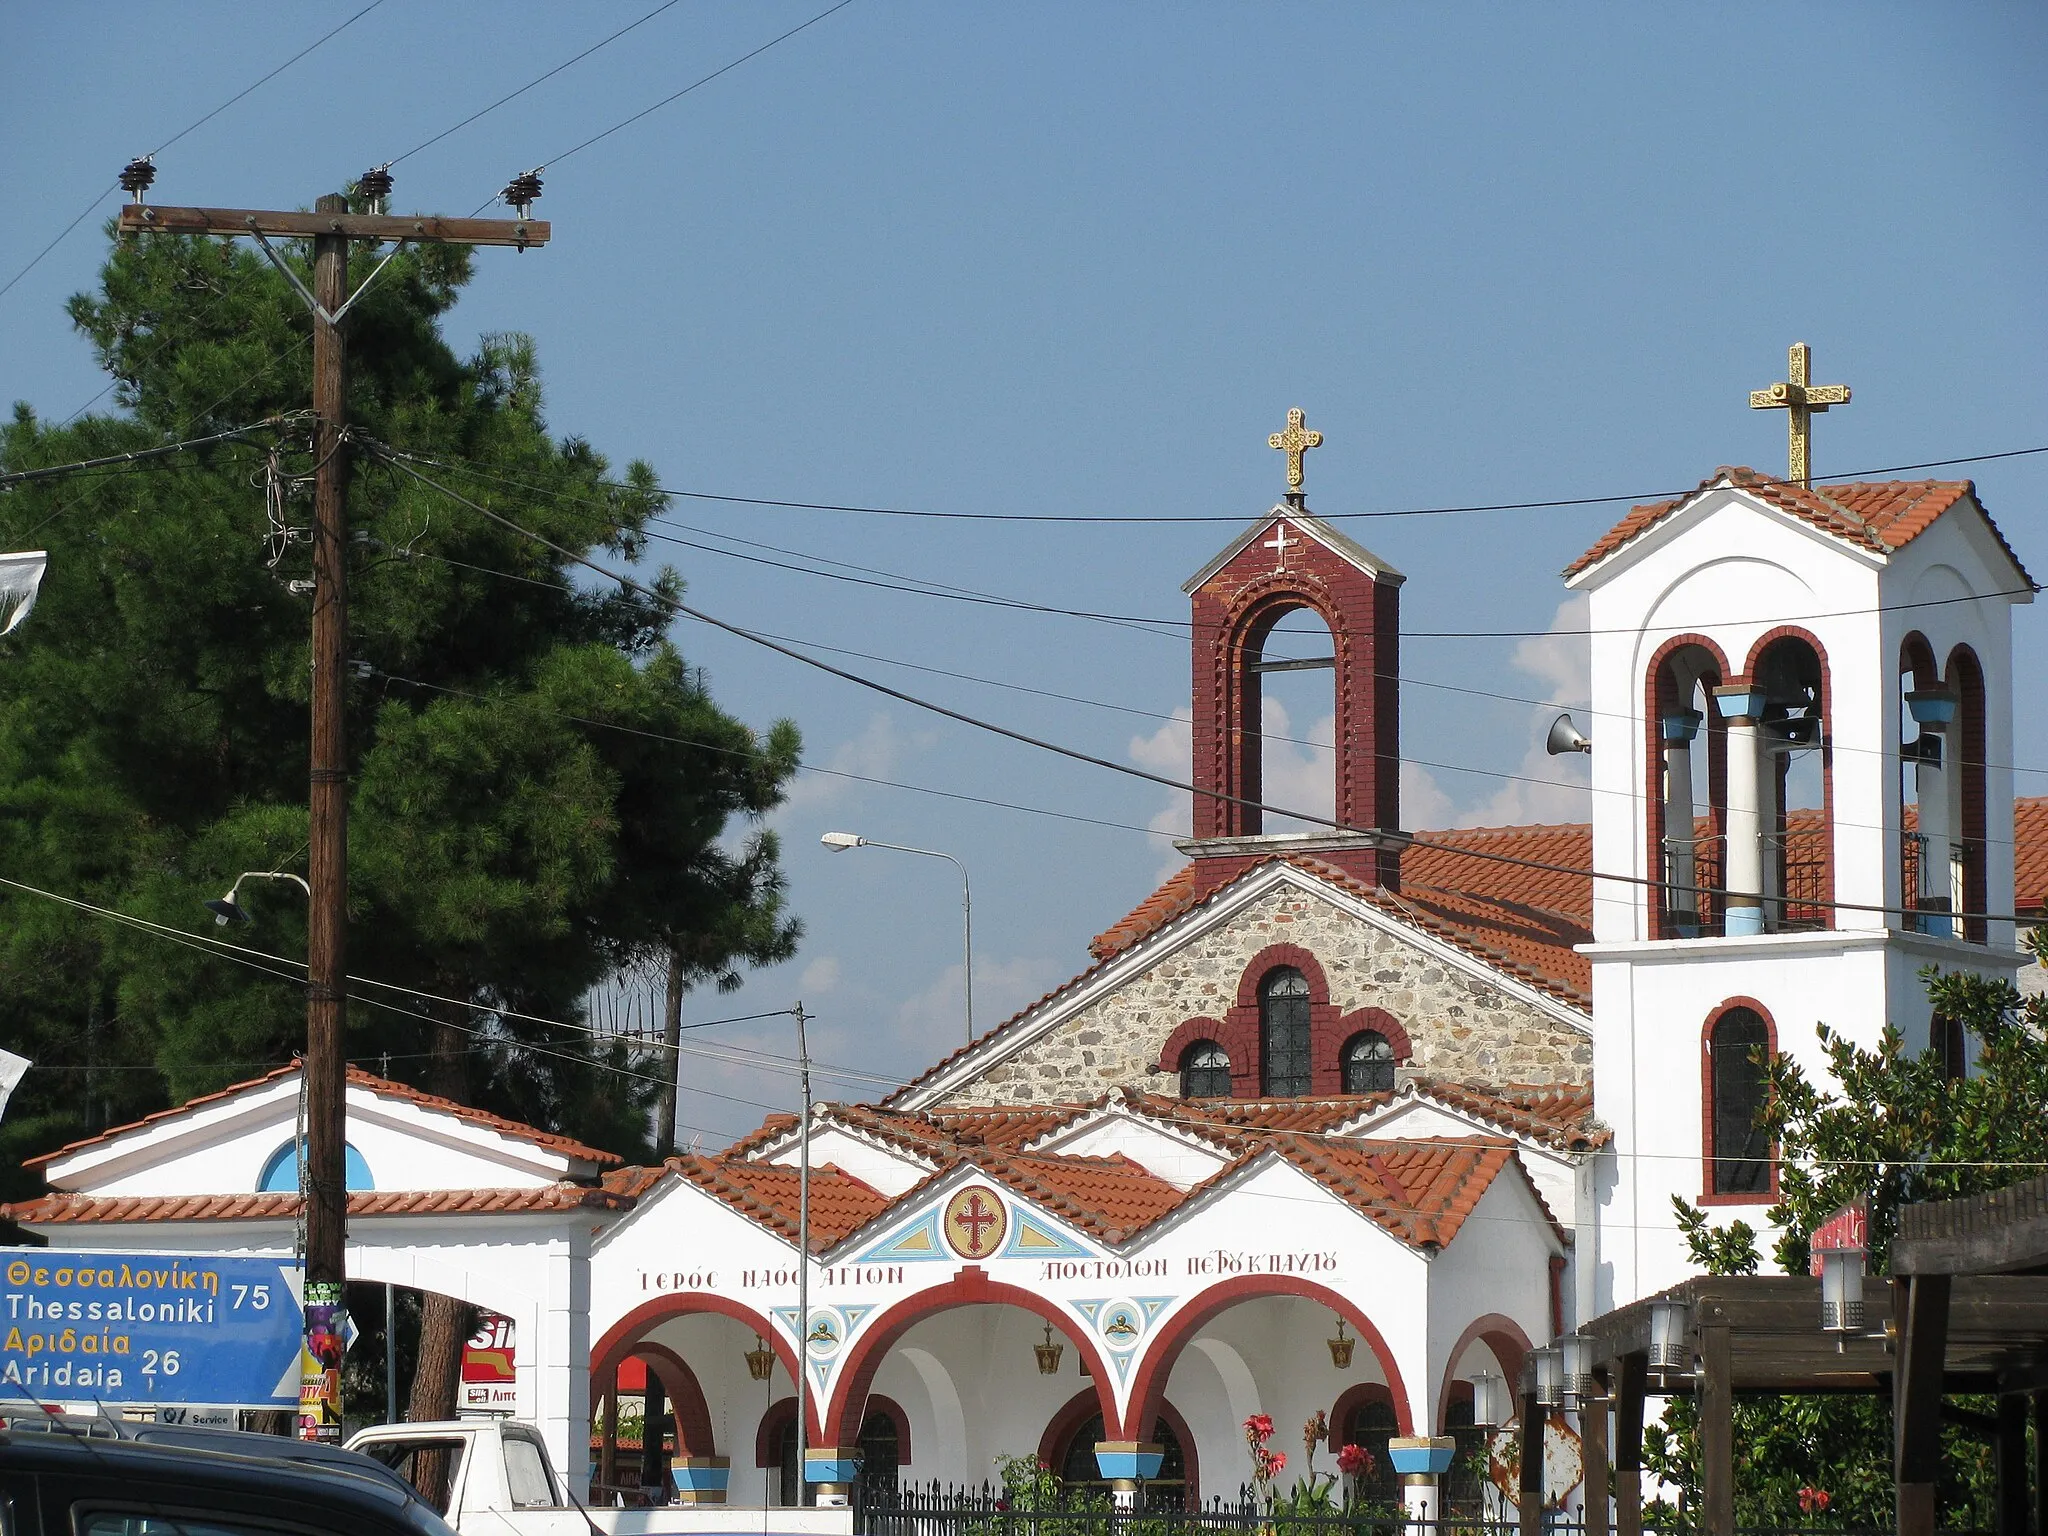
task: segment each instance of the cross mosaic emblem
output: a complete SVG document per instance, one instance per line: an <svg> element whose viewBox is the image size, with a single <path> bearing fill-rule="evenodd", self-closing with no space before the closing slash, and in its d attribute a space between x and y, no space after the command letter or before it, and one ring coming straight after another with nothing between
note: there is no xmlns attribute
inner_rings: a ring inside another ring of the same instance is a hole
<svg viewBox="0 0 2048 1536"><path fill-rule="evenodd" d="M959 1191L946 1203L942 1225L947 1243L959 1257L982 1260L992 1255L1000 1246L1008 1227L1008 1217L1001 1199L991 1188L977 1185Z"/></svg>

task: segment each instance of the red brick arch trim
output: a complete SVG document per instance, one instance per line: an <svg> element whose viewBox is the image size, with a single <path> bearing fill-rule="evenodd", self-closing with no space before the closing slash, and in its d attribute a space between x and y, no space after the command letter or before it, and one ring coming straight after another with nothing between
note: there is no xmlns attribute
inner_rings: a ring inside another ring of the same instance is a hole
<svg viewBox="0 0 2048 1536"><path fill-rule="evenodd" d="M1485 1314L1470 1323L1448 1353L1435 1414L1436 1433L1444 1434L1446 1417L1459 1378L1454 1375L1458 1362L1473 1342L1485 1342L1509 1385L1510 1394L1519 1395L1523 1365L1531 1345L1526 1333L1514 1320L1501 1314Z"/></svg>
<svg viewBox="0 0 2048 1536"><path fill-rule="evenodd" d="M1181 1070L1182 1058L1189 1047L1201 1041L1213 1041L1222 1047L1230 1058L1234 1082L1243 1062L1256 1056L1258 1045L1255 1027L1250 1039L1243 1038L1243 1029L1213 1018L1196 1017L1187 1020L1168 1037L1156 1064L1157 1071L1178 1076Z"/></svg>
<svg viewBox="0 0 2048 1536"><path fill-rule="evenodd" d="M1285 1275L1245 1275L1218 1282L1169 1319L1150 1343L1136 1368L1121 1438L1134 1438L1130 1426L1149 1423L1162 1410L1167 1380L1184 1347L1211 1320L1236 1303L1266 1296L1297 1296L1329 1308L1346 1319L1377 1361L1389 1387L1401 1435L1413 1434L1408 1392L1394 1357L1381 1331L1350 1298L1304 1277Z"/></svg>
<svg viewBox="0 0 2048 1536"><path fill-rule="evenodd" d="M1060 1469L1063 1450L1076 1432L1100 1410L1099 1400L1094 1390L1084 1389L1069 1400L1049 1419L1038 1445L1038 1460L1056 1473ZM1167 1422L1181 1446L1185 1470L1187 1508L1196 1508L1199 1496L1199 1464L1196 1442L1184 1418L1170 1402L1162 1402L1155 1418ZM1152 1437L1147 1435L1137 1437L1143 1441Z"/></svg>
<svg viewBox="0 0 2048 1536"><path fill-rule="evenodd" d="M899 1464L908 1464L911 1460L910 1420L907 1413L896 1400L881 1394L869 1393L863 1417L863 1424L867 1416L879 1413L890 1419L896 1432Z"/></svg>
<svg viewBox="0 0 2048 1536"><path fill-rule="evenodd" d="M689 1456L714 1456L718 1454L708 1404L695 1372L678 1353L664 1345L643 1341L631 1347L629 1354L642 1358L661 1382L674 1420L679 1454Z"/></svg>
<svg viewBox="0 0 2048 1536"><path fill-rule="evenodd" d="M1393 1015L1378 1007L1365 1007L1342 1016L1328 1034L1312 1034L1312 1065L1319 1092L1341 1094L1343 1090L1343 1050L1356 1036L1367 1030L1379 1033L1389 1042L1397 1065L1409 1062L1413 1056L1413 1046L1404 1028ZM1321 1087L1326 1080L1330 1086L1326 1090ZM1329 1059L1323 1059L1326 1046Z"/></svg>
<svg viewBox="0 0 2048 1536"><path fill-rule="evenodd" d="M792 1346L766 1315L726 1297L704 1292L678 1292L656 1297L626 1313L607 1330L591 1349L593 1385L603 1383L626 1355L635 1353L638 1339L668 1318L709 1313L727 1316L753 1330L773 1349L793 1382L798 1363ZM813 1431L817 1426L818 1412L814 1395L810 1415Z"/></svg>
<svg viewBox="0 0 2048 1536"><path fill-rule="evenodd" d="M1116 1415L1112 1377L1105 1360L1071 1313L1037 1292L994 1281L977 1265L964 1266L951 1281L904 1299L881 1314L856 1340L846 1356L824 1420L822 1445L852 1444L876 1372L892 1347L920 1320L961 1306L1010 1305L1034 1313L1059 1331L1087 1362L1107 1425Z"/></svg>
<svg viewBox="0 0 2048 1536"><path fill-rule="evenodd" d="M1351 1385L1341 1393L1329 1411L1328 1420L1331 1447L1333 1452L1343 1446L1344 1424L1352 1413L1370 1404L1383 1402L1394 1411L1397 1421L1400 1422L1400 1408L1389 1388L1384 1383L1368 1382Z"/></svg>
<svg viewBox="0 0 2048 1536"><path fill-rule="evenodd" d="M1715 1193L1714 1172L1718 1153L1715 1141L1715 1115L1712 1044L1714 1028L1725 1015L1740 1008L1754 1012L1765 1024L1767 1053L1774 1058L1778 1052L1778 1033L1773 1015L1759 1000L1745 996L1730 997L1714 1009L1703 1024L1700 1037L1701 1067L1701 1125L1702 1149L1700 1205L1705 1206L1749 1206L1774 1204L1778 1197L1778 1148L1774 1142L1770 1148L1766 1190L1752 1193Z"/></svg>
<svg viewBox="0 0 2048 1536"><path fill-rule="evenodd" d="M1667 832L1663 788L1664 745L1661 738L1661 717L1668 700L1663 689L1666 666L1680 651L1697 648L1712 658L1711 686L1732 679L1724 651L1710 637L1692 632L1671 637L1657 648L1646 667L1644 677L1644 801L1648 824L1647 849L1652 879L1664 879L1661 852ZM1695 746L1695 816L1705 809L1717 835L1725 831L1726 726L1710 706ZM1677 937L1676 926L1668 914L1678 908L1674 894L1656 886L1648 888L1651 934L1660 938ZM1705 806L1698 804L1698 759L1703 745L1707 771Z"/></svg>
<svg viewBox="0 0 2048 1536"><path fill-rule="evenodd" d="M1833 727L1832 674L1827 650L1816 635L1798 625L1781 625L1765 632L1753 643L1745 663L1745 679L1755 678L1762 657L1773 644L1786 639L1797 639L1812 648L1820 670L1820 691L1822 806L1823 870L1820 898L1825 928L1840 927L1839 914L1834 907L1836 854L1833 813Z"/></svg>
<svg viewBox="0 0 2048 1536"><path fill-rule="evenodd" d="M1261 1096L1264 1078L1259 990L1267 975L1285 966L1301 971L1309 989L1311 1042L1311 1093L1328 1094L1340 1091L1341 1072L1335 1065L1342 1038L1330 1039L1339 1027L1338 1009L1331 1003L1327 976L1313 952L1300 946L1282 943L1267 946L1255 955L1241 974L1235 1004L1226 1014L1225 1025L1229 1030L1233 1097L1248 1098ZM1240 1056L1237 1041L1243 1041L1246 1048Z"/></svg>
<svg viewBox="0 0 2048 1536"><path fill-rule="evenodd" d="M796 1412L794 1396L777 1400L763 1414L756 1431L755 1464L757 1468L778 1468L781 1460L777 1454L779 1440L786 1428L794 1424Z"/></svg>

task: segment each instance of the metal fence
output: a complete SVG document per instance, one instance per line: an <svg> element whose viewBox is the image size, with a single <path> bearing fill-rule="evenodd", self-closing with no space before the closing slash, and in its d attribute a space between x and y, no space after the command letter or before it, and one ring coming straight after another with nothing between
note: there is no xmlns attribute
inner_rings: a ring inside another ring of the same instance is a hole
<svg viewBox="0 0 2048 1536"><path fill-rule="evenodd" d="M1215 1498L1195 1509L1181 1506L1177 1489L1141 1489L1135 1508L1117 1509L1106 1492L1097 1489L1071 1490L1057 1498L1038 1502L1014 1499L992 1485L975 1487L932 1485L899 1487L891 1501L857 1501L855 1525L861 1536L1205 1536L1209 1533L1247 1532L1265 1536L1519 1536L1519 1526L1510 1521L1449 1518L1420 1523L1408 1520L1398 1503L1374 1501L1343 1510L1296 1513L1267 1507L1246 1488L1235 1499ZM1547 1536L1583 1536L1583 1525L1556 1519L1546 1524Z"/></svg>

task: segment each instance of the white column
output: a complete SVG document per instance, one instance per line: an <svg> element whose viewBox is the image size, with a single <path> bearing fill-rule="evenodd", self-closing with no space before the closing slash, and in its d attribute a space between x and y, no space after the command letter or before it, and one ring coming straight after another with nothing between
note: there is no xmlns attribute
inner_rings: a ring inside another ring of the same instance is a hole
<svg viewBox="0 0 2048 1536"><path fill-rule="evenodd" d="M1696 711L1686 710L1664 716L1659 724L1664 743L1665 771L1664 829L1669 854L1665 865L1671 888L1665 900L1678 936L1690 938L1698 935L1697 866L1695 856L1695 817L1691 744L1701 723Z"/></svg>
<svg viewBox="0 0 2048 1536"><path fill-rule="evenodd" d="M1715 688L1714 705L1727 723L1725 887L1727 891L1724 931L1729 936L1751 935L1763 932L1762 834L1758 718L1763 704L1762 691L1744 683Z"/></svg>
<svg viewBox="0 0 2048 1536"><path fill-rule="evenodd" d="M535 1419L550 1457L578 1498L587 1498L589 1453L590 1285L587 1234L575 1228L547 1243L543 1261L547 1269L538 1311L535 1346L538 1402ZM516 1344L523 1356L527 1346L523 1338Z"/></svg>
<svg viewBox="0 0 2048 1536"><path fill-rule="evenodd" d="M1923 740L1931 736L1938 757L1920 759L1915 768L1916 790L1919 812L1920 857L1916 903L1922 912L1917 925L1922 932L1947 937L1954 936L1951 866L1953 835L1950 807L1950 781L1958 776L1948 773L1943 758L1949 747L1939 727L1923 726Z"/></svg>

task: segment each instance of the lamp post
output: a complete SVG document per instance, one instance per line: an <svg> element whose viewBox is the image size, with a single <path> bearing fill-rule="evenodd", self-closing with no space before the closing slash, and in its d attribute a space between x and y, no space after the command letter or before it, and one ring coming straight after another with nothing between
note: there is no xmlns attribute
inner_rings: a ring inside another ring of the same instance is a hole
<svg viewBox="0 0 2048 1536"><path fill-rule="evenodd" d="M239 905L238 899L240 883L249 880L282 880L297 884L310 900L311 892L306 880L291 872L268 871L245 871L237 877L230 889L220 898L206 901L204 906L214 913L216 924L223 927L233 923L249 924L253 921L247 911Z"/></svg>
<svg viewBox="0 0 2048 1536"><path fill-rule="evenodd" d="M972 939L971 892L966 865L955 856L939 851L872 840L856 834L834 831L822 834L820 841L823 846L834 853L862 847L873 847L947 860L959 870L963 885L963 977L964 983L966 1039L971 1044L974 1038L972 982Z"/></svg>

